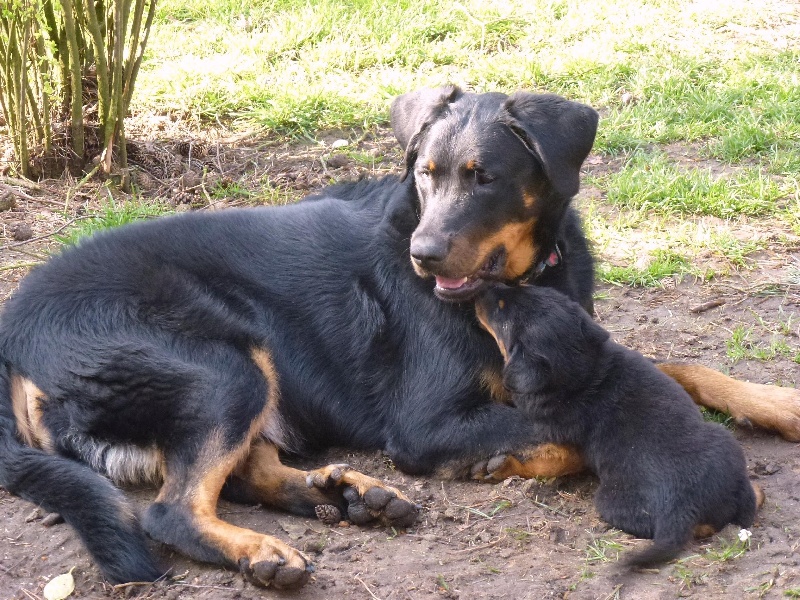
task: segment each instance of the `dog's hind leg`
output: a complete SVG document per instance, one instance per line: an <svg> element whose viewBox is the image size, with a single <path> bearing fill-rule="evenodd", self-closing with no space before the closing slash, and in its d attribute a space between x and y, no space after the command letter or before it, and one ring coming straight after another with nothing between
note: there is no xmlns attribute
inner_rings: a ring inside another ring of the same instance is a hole
<svg viewBox="0 0 800 600"><path fill-rule="evenodd" d="M738 381L710 368L700 365L663 363L657 365L660 370L678 382L689 394L697 404L729 414L739 422L751 424L780 433L785 439L795 442L800 441L800 390L792 388Z"/></svg>
<svg viewBox="0 0 800 600"><path fill-rule="evenodd" d="M417 508L402 492L375 479L351 469L345 464L337 464L310 471L305 471L281 464L277 447L262 438L254 442L247 459L234 473L223 490L223 496L227 499L242 502L261 503L306 516L316 516L326 522L334 522L346 517L357 524L378 521L390 526L404 527L410 525L416 520Z"/></svg>
<svg viewBox="0 0 800 600"><path fill-rule="evenodd" d="M217 502L225 481L238 466L245 462L253 444L269 419L275 418L276 381L263 378L258 371L269 356L265 350L253 349L248 357L233 349L216 347L211 355L214 360L207 363L204 378L195 382L181 405L189 407L174 424L172 436L165 441L162 449L164 482L156 501L147 510L142 520L143 527L150 536L197 560L237 567L254 585L295 588L307 583L313 568L306 556L275 538L226 523L217 517ZM213 350L209 345L206 355Z"/></svg>
<svg viewBox="0 0 800 600"><path fill-rule="evenodd" d="M294 588L306 583L313 569L308 559L301 553L275 538L229 524L218 518L216 512L218 497L225 480L245 455L251 443L250 439L242 440L232 447L226 439L228 432L217 430L209 436L194 457L182 452L170 452L165 455L165 481L154 504L147 509L143 519L143 526L150 536L177 549L184 554L199 561L228 565L239 569L253 584L283 588Z"/></svg>

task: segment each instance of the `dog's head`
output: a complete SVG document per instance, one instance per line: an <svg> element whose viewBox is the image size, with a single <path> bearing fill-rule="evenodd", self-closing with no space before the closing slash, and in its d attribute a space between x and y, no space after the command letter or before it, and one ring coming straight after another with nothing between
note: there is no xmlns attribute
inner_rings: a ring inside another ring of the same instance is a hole
<svg viewBox="0 0 800 600"><path fill-rule="evenodd" d="M555 290L537 286L515 286L495 285L487 289L476 301L476 313L481 324L495 339L504 358L503 385L512 393L531 394L553 390L563 391L582 388L587 378L592 376L592 371L601 347L609 337L608 332L594 322L580 306Z"/></svg>
<svg viewBox="0 0 800 600"><path fill-rule="evenodd" d="M554 96L518 92L510 96L498 93L472 94L452 86L422 90L400 96L391 105L391 125L406 155L406 176L414 176L419 204L419 221L411 240L411 260L418 275L436 277L435 293L442 299L462 301L474 298L490 280L512 282L525 278L554 251L556 233L570 199L579 191L579 169L592 147L599 117L592 108Z"/></svg>

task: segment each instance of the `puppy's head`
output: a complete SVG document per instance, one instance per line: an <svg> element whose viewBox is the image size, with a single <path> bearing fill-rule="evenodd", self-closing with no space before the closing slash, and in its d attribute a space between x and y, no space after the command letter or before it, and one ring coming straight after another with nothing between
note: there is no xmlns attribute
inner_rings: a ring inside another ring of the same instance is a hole
<svg viewBox="0 0 800 600"><path fill-rule="evenodd" d="M495 285L486 290L476 301L476 314L481 324L495 339L504 358L503 384L510 392L518 394L532 394L554 390L563 391L582 388L590 377L600 348L609 337L608 333L591 319L580 306L555 290L536 286L513 286Z"/></svg>
<svg viewBox="0 0 800 600"><path fill-rule="evenodd" d="M491 281L513 282L525 277L553 251L558 227L571 197L578 191L579 169L591 148L597 128L597 113L589 107L551 95L538 95L520 92L509 97L499 93L469 94L452 86L430 90L422 90L397 97L391 108L392 127L406 154L406 175L414 178L418 203L419 222L411 239L411 261L418 275L435 278L435 293L442 299L457 301L471 300Z"/></svg>

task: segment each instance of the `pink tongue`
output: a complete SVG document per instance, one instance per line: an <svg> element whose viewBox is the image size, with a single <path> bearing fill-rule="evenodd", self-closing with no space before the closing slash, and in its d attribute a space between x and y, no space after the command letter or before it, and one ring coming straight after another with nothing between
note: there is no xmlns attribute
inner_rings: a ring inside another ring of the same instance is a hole
<svg viewBox="0 0 800 600"><path fill-rule="evenodd" d="M468 279L466 277L458 279L450 279L438 276L435 279L437 287L444 289L456 289L461 287L467 283Z"/></svg>

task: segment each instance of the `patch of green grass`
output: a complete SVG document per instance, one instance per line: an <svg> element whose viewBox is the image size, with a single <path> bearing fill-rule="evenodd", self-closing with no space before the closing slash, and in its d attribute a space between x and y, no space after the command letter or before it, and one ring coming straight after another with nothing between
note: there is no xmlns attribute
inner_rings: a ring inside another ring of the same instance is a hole
<svg viewBox="0 0 800 600"><path fill-rule="evenodd" d="M699 574L690 568L685 563L687 559L683 559L676 562L673 569L673 572L676 578L680 580L683 588L690 589L697 585L703 585L708 575L704 573Z"/></svg>
<svg viewBox="0 0 800 600"><path fill-rule="evenodd" d="M772 360L778 357L785 357L796 362L800 363L800 350L791 346L783 339L778 339L773 336L769 343L752 341L752 335L755 327L747 327L743 325L739 325L731 331L731 336L726 342L726 352L728 357L733 363L748 359L764 361Z"/></svg>
<svg viewBox="0 0 800 600"><path fill-rule="evenodd" d="M673 163L662 152L634 152L620 171L599 178L595 178L590 181L606 192L609 202L631 209L651 210L661 214L708 215L725 218L741 215L771 215L779 210L778 200L787 196L789 191L756 168L742 168L732 175L714 176L707 170L681 167Z"/></svg>
<svg viewBox="0 0 800 600"><path fill-rule="evenodd" d="M782 49L767 36L736 35L734 27L758 32L786 22L779 5L764 5L755 12L746 0L686 5L669 0L599 0L590 4L573 0L500 0L491 3L474 0L402 0L390 3L373 0L336 1L262 0L165 0L158 4L156 20L139 79L134 108L177 113L203 119L228 121L241 128L264 129L285 136L312 135L327 128L370 127L384 122L391 97L418 87L458 83L479 91L524 89L555 92L594 105L604 113L595 149L603 153L627 152L647 144L685 141L700 143L708 154L733 163L792 154L800 138L800 101L796 93L797 33L784 27ZM796 176L796 158L785 163Z"/></svg>
<svg viewBox="0 0 800 600"><path fill-rule="evenodd" d="M651 259L645 267L629 266L625 267L601 264L598 265L598 277L604 282L616 285L625 285L637 287L658 287L668 277L680 276L693 272L689 260L677 253L669 250L657 249L651 253Z"/></svg>
<svg viewBox="0 0 800 600"><path fill-rule="evenodd" d="M709 245L715 253L723 257L734 266L738 268L746 268L750 266L746 258L751 254L765 248L767 244L762 240L741 240L734 236L729 231L724 231L712 236Z"/></svg>
<svg viewBox="0 0 800 600"><path fill-rule="evenodd" d="M507 500L501 500L485 511L485 512L472 507L466 507L469 512L486 519L491 519L500 512L504 511L512 506L511 502Z"/></svg>
<svg viewBox="0 0 800 600"><path fill-rule="evenodd" d="M112 201L104 205L99 211L92 213L86 218L76 221L73 226L55 237L56 240L65 245L72 245L80 242L82 238L103 230L121 226L133 222L160 216L168 213L171 209L164 205L139 203L135 201L129 201L118 203Z"/></svg>
<svg viewBox="0 0 800 600"><path fill-rule="evenodd" d="M743 541L737 538L733 540L729 540L725 538L720 538L718 546L707 549L704 556L708 559L715 562L727 562L741 557L750 549L750 540Z"/></svg>
<svg viewBox="0 0 800 600"><path fill-rule="evenodd" d="M712 409L704 407L700 407L701 412L705 421L718 423L731 430L735 430L735 421L733 417L725 413Z"/></svg>
<svg viewBox="0 0 800 600"><path fill-rule="evenodd" d="M586 546L586 560L587 564L602 562L613 562L619 560L619 555L623 548L622 544L608 537L596 537ZM617 532L611 535L616 535Z"/></svg>

